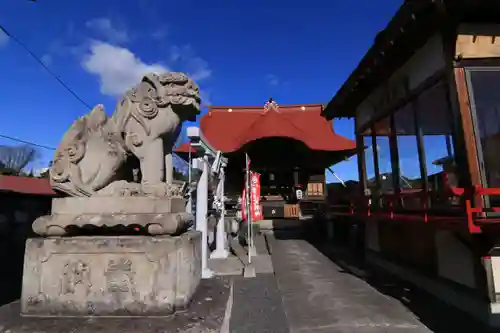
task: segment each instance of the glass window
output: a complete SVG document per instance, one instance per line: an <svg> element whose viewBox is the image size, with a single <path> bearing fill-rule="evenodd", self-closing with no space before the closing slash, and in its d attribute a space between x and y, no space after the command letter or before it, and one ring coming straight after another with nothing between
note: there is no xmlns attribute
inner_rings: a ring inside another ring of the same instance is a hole
<svg viewBox="0 0 500 333"><path fill-rule="evenodd" d="M381 192L386 193L394 193L394 189L392 177L392 169L390 149L389 136L391 131L390 126L390 121L389 116L377 122L374 126L375 135L377 144L376 148L378 156L378 162L380 178Z"/></svg>
<svg viewBox="0 0 500 333"><path fill-rule="evenodd" d="M500 95L499 91L500 83L500 69L490 69L472 70L468 71L471 93L471 103L474 107L475 115L475 127L477 131L479 155L483 160L484 165L483 186L488 187L496 188L500 187L500 160L499 156L500 142Z"/></svg>
<svg viewBox="0 0 500 333"><path fill-rule="evenodd" d="M432 201L434 205L439 204L459 204L459 198L440 194L449 193L450 187L458 187L458 176L456 162L455 164L452 142L452 130L453 126L450 107L447 98L447 90L444 83L440 83L421 94L417 100L417 109L420 127L422 131L426 170L429 190L440 195L432 195Z"/></svg>
<svg viewBox="0 0 500 333"><path fill-rule="evenodd" d="M408 189L415 189L422 188L421 174L420 169L417 140L417 134L415 128L415 116L413 111L414 107L410 102L407 105L395 113L395 131L396 131L400 173L399 187L403 190Z"/></svg>
<svg viewBox="0 0 500 333"><path fill-rule="evenodd" d="M365 149L364 151L365 155L365 166L366 170L367 188L370 189L371 193L375 193L376 189L375 185L376 183L375 167L375 163L373 151L372 139L371 135L363 137L363 141Z"/></svg>

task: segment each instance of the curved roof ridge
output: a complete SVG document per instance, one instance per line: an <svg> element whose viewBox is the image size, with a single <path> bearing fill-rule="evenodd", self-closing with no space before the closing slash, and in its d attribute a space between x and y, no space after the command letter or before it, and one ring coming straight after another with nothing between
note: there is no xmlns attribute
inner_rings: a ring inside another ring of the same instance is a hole
<svg viewBox="0 0 500 333"><path fill-rule="evenodd" d="M288 122L290 126L294 127L302 133L305 134L303 130L294 123L285 117L280 116L280 112L276 110L272 110L266 111L260 115L260 117L253 122L251 126L248 127L246 131L245 131L240 135L236 138L241 147L248 142L254 139L247 140L247 142L241 142L248 138L252 138L251 131L254 127L256 125L263 121L267 121L266 117L278 117L283 120ZM296 136L287 136L303 142L303 143L307 145L307 143L303 141L303 139ZM266 135L262 136L262 135L258 138L270 137L276 135L270 135L268 136ZM246 134L250 132L250 135L246 135Z"/></svg>
<svg viewBox="0 0 500 333"><path fill-rule="evenodd" d="M213 147L226 153L233 152L241 148L244 143L266 137L278 136L291 138L301 141L312 150L332 152L350 150L355 149L355 142L345 137L336 134L333 128L333 123L320 116L323 106L319 104L308 104L295 106L280 105L278 111L272 110L265 112L263 107L242 107L234 111L229 107L212 107L209 112L200 119L200 127L205 137ZM189 148L183 146L187 153ZM269 114L270 112L280 114Z"/></svg>

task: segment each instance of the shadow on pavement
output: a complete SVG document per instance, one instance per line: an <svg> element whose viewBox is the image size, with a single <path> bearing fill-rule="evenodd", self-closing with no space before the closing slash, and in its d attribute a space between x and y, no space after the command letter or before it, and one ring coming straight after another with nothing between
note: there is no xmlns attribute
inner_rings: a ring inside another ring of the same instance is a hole
<svg viewBox="0 0 500 333"><path fill-rule="evenodd" d="M345 244L328 243L324 241L324 233L305 228L301 230L280 230L274 231L274 237L281 240L292 239L304 239L334 263L343 269L343 273L352 275L363 280L379 292L400 302L417 317L420 322L436 333L466 332L483 333L490 333L500 331L491 329L468 314L443 302L425 291L384 271L376 269L364 263L361 253L356 253Z"/></svg>

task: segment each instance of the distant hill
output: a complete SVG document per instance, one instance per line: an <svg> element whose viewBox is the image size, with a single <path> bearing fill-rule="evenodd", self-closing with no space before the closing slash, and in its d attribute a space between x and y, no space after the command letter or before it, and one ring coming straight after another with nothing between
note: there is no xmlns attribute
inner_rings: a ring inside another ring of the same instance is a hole
<svg viewBox="0 0 500 333"><path fill-rule="evenodd" d="M381 192L389 192L393 190L393 177L392 173L380 173L381 182L380 180L381 186ZM400 180L400 189L417 188L421 188L421 184L422 184L420 179L412 179L401 175ZM367 181L367 187L373 190L376 188L376 178L372 178Z"/></svg>
<svg viewBox="0 0 500 333"><path fill-rule="evenodd" d="M358 181L350 180L345 182L345 186L341 183L330 183L326 184L327 190L327 199L330 204L348 204L350 198L360 193L360 184Z"/></svg>
<svg viewBox="0 0 500 333"><path fill-rule="evenodd" d="M345 182L345 186L340 183L327 183L328 202L332 204L348 204L350 198L360 194L362 190L358 181L349 180ZM413 179L402 176L400 179L400 189L408 189L412 188L417 189L421 188L422 184L421 179ZM384 192L389 193L393 191L393 177L392 173L384 173L380 175L381 179L381 191ZM375 178L367 179L367 187L373 191L376 189L376 182Z"/></svg>

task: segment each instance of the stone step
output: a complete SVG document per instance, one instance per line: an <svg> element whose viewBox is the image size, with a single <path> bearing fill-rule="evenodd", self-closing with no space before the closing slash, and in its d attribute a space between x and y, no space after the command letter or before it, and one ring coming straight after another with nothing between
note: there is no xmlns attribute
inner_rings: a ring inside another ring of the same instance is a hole
<svg viewBox="0 0 500 333"><path fill-rule="evenodd" d="M229 276L227 275L235 276L233 275L242 276L243 272L244 265L243 264L238 257L234 256L230 256L227 258L222 259L216 258L212 259L208 259L208 268L212 270L216 275L221 276Z"/></svg>
<svg viewBox="0 0 500 333"><path fill-rule="evenodd" d="M269 253L267 248L267 244L264 235L263 235L259 233L259 234L254 235L254 245L256 249L257 254L260 255L268 255Z"/></svg>
<svg viewBox="0 0 500 333"><path fill-rule="evenodd" d="M230 243L231 248L237 257L242 263L244 266L248 265L248 255L246 249L239 243L238 239L232 239Z"/></svg>

